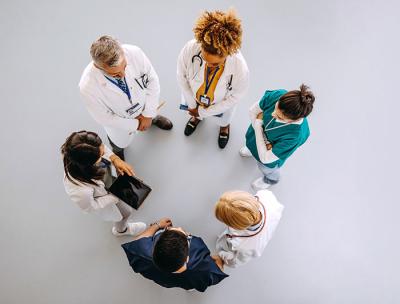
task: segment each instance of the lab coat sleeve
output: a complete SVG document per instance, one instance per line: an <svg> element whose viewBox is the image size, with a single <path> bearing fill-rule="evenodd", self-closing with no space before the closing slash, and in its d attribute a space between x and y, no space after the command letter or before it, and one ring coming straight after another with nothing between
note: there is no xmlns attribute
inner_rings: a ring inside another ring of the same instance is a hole
<svg viewBox="0 0 400 304"><path fill-rule="evenodd" d="M111 161L110 157L114 154L110 148L106 145L104 143L104 153L103 158L104 158L109 161Z"/></svg>
<svg viewBox="0 0 400 304"><path fill-rule="evenodd" d="M153 118L157 116L158 108L160 101L160 85L158 76L150 61L141 49L139 49L139 57L142 62L143 70L143 74L147 74L148 78L147 88L145 90L146 93L144 109L142 113L143 116Z"/></svg>
<svg viewBox="0 0 400 304"><path fill-rule="evenodd" d="M224 261L224 264L230 267L232 267L232 261L234 261L235 257L235 252L230 251L220 250L218 253L219 257Z"/></svg>
<svg viewBox="0 0 400 304"><path fill-rule="evenodd" d="M100 197L95 198L93 194L94 194L94 190L92 188L83 186L81 187L78 186L73 189L71 189L67 192L73 202L77 203L77 204L84 212L91 213L96 213L102 211L100 210L112 204L115 204L119 202L118 198L112 194L108 194Z"/></svg>
<svg viewBox="0 0 400 304"><path fill-rule="evenodd" d="M193 109L197 107L197 103L189 83L189 80L187 74L189 68L189 64L191 64L191 59L188 45L185 45L181 51L178 57L177 70L177 80L182 92L184 98L189 108Z"/></svg>
<svg viewBox="0 0 400 304"><path fill-rule="evenodd" d="M199 107L199 117L204 118L220 114L225 112L235 106L245 94L249 86L249 72L246 66L243 64L240 72L233 75L232 84L232 89L225 98L225 99L218 103L216 103L206 108L202 107Z"/></svg>
<svg viewBox="0 0 400 304"><path fill-rule="evenodd" d="M224 262L224 264L228 266L228 267L235 268L242 265L246 263L254 257L254 255L252 251L251 250L247 251L240 250L234 250L234 249L230 251L222 250L219 251L218 254Z"/></svg>
<svg viewBox="0 0 400 304"><path fill-rule="evenodd" d="M249 114L252 125L253 124L257 118L257 115L261 113L263 113L263 111L259 105L259 103L257 102L251 106L249 110Z"/></svg>
<svg viewBox="0 0 400 304"><path fill-rule="evenodd" d="M266 146L266 142L264 138L263 121L259 119L255 119L252 123L255 133L257 150L260 161L265 164L271 163L276 161L279 159L272 151L272 149L268 150Z"/></svg>
<svg viewBox="0 0 400 304"><path fill-rule="evenodd" d="M89 93L81 90L80 93L81 97L85 104L90 114L94 119L98 123L105 127L110 127L125 130L131 132L136 131L138 127L139 123L137 119L124 118L119 116L114 113L103 104L100 100Z"/></svg>

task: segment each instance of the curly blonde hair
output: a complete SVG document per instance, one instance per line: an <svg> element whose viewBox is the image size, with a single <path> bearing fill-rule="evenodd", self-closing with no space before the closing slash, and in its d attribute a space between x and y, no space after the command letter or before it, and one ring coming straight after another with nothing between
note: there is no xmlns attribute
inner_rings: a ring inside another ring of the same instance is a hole
<svg viewBox="0 0 400 304"><path fill-rule="evenodd" d="M212 11L214 12L205 11L198 19L193 30L197 41L207 53L220 56L226 56L234 54L240 49L242 40L242 32L241 21L234 10L230 9L226 13L221 11Z"/></svg>

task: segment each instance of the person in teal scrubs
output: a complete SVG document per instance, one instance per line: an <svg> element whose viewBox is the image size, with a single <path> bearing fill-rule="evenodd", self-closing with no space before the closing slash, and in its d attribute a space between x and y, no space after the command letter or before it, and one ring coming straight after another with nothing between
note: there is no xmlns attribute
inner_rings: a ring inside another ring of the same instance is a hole
<svg viewBox="0 0 400 304"><path fill-rule="evenodd" d="M280 169L285 162L293 153L298 148L306 141L310 134L307 117L312 111L315 98L313 94L306 85L302 84L299 90L286 91L282 89L278 90L267 90L259 103L255 103L250 109L251 124L248 129L246 135L246 145L240 149L240 155L244 157L249 157L253 156L257 161L259 168L263 174L263 177L259 178L252 183L252 187L256 190L265 189L278 182L280 177Z"/></svg>

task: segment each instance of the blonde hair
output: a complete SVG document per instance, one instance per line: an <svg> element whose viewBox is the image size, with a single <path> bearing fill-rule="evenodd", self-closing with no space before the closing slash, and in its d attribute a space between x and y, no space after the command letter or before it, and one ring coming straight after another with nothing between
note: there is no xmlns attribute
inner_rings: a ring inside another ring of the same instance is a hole
<svg viewBox="0 0 400 304"><path fill-rule="evenodd" d="M235 229L243 230L255 223L259 216L259 203L256 197L255 197L249 193L242 191L230 191L222 194L219 200L215 206L215 215L218 220Z"/></svg>
<svg viewBox="0 0 400 304"><path fill-rule="evenodd" d="M110 36L105 35L100 37L95 41L91 44L90 53L93 60L96 64L101 66L103 65L111 67L118 66L116 65L120 64L123 57L123 50L120 43L114 38Z"/></svg>
<svg viewBox="0 0 400 304"><path fill-rule="evenodd" d="M226 56L234 54L240 49L242 40L242 32L241 21L234 10L230 9L226 13L221 11L215 11L213 12L205 11L198 19L193 30L196 38L197 42L201 44L203 50L213 55Z"/></svg>

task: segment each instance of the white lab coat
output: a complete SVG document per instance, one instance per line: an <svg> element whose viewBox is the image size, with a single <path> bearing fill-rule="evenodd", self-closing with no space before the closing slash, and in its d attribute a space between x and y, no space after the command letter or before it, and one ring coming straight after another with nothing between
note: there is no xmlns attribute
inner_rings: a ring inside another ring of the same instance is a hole
<svg viewBox="0 0 400 304"><path fill-rule="evenodd" d="M100 180L96 181L98 185L83 183L74 179L77 183L77 185L73 183L64 175L64 184L65 190L73 202L75 202L84 213L89 213L94 214L106 221L111 221L116 222L121 220L122 216L116 204L121 201L117 197L110 193L106 190L104 182ZM105 153L102 157L110 161L110 156L114 153L105 145Z"/></svg>
<svg viewBox="0 0 400 304"><path fill-rule="evenodd" d="M263 221L265 221L265 225L262 230L262 224L256 231L244 230L237 230L230 227L227 227L223 233L218 237L216 247L218 254L227 266L235 268L234 267L240 266L248 262L252 259L261 256L267 244L272 237L275 230L280 220L284 207L277 200L274 194L268 190L262 190L257 192L256 196L259 198L260 203L264 205L266 212L266 216L261 205L260 210L263 214ZM225 235L252 235L261 230L261 232L254 236L245 238L230 238Z"/></svg>
<svg viewBox="0 0 400 304"><path fill-rule="evenodd" d="M224 70L219 80L214 93L214 103L207 108L199 107L199 115L200 119L209 117L213 117L219 126L225 126L229 124L231 120L236 106L248 89L249 83L249 71L245 60L240 51L235 54L227 57L225 64ZM198 90L204 82L204 73L206 64L204 60L201 66L199 58L193 56L198 55L201 50L201 45L194 40L190 40L183 48L179 54L177 68L177 75L178 83L182 91L183 102L190 108L195 108L197 104L196 99L196 94ZM214 116L223 113L225 114L220 118ZM232 77L231 85L229 86L231 75Z"/></svg>
<svg viewBox="0 0 400 304"><path fill-rule="evenodd" d="M131 102L122 90L105 78L104 73L91 62L85 69L79 83L80 94L89 112L94 119L105 128L107 134L118 147L123 148L128 146L137 130L138 126L138 120L134 119L141 114L146 117L154 118L157 114L157 108L159 104L160 89L159 80L157 75L149 60L139 47L131 45L122 45L126 57L127 65L125 70L127 83L131 94ZM136 112L129 115L126 110L139 102L139 107L135 108ZM147 88L144 86L143 79L148 78ZM145 78L141 78L144 74Z"/></svg>

